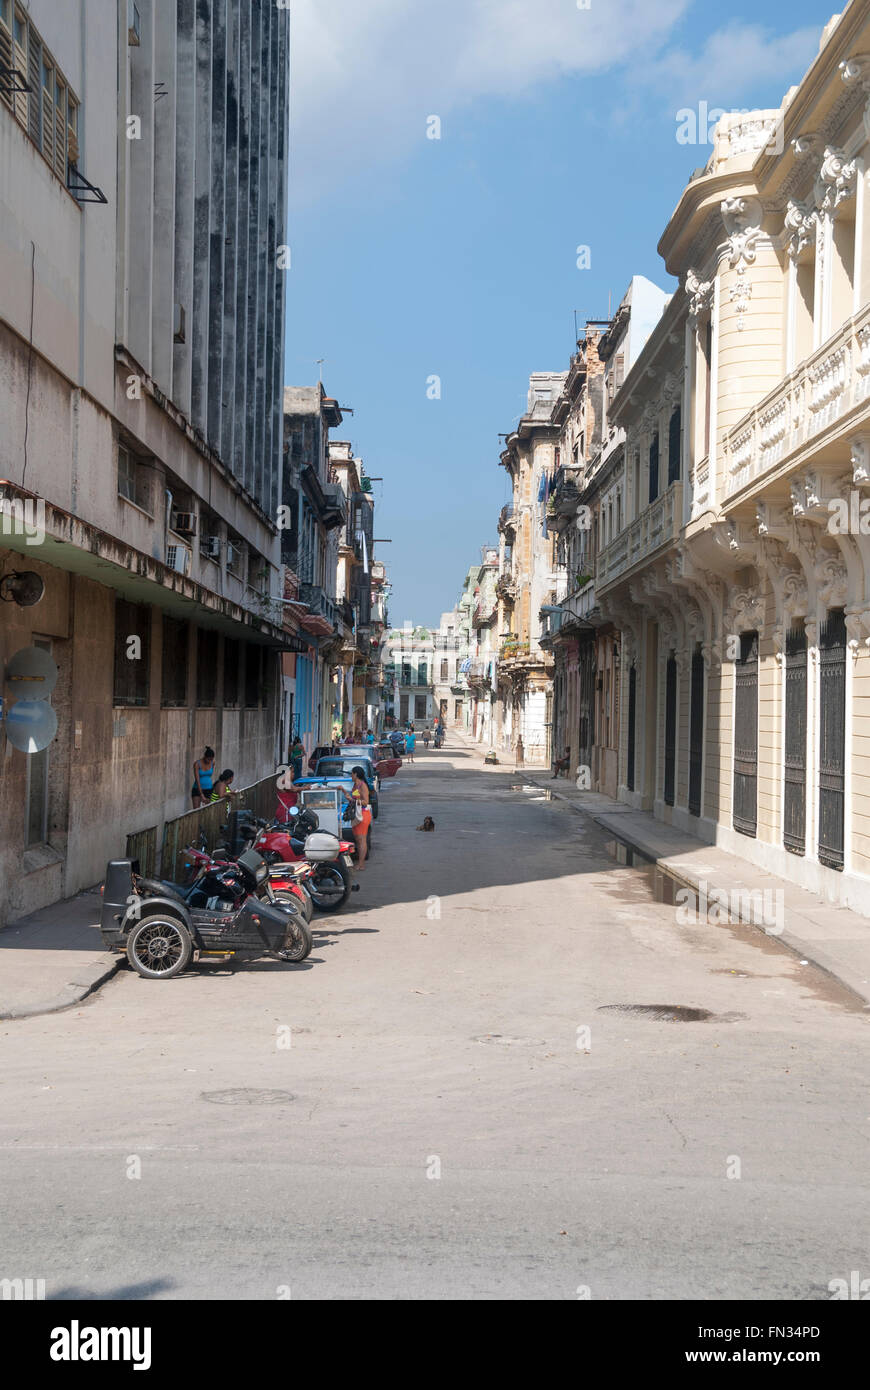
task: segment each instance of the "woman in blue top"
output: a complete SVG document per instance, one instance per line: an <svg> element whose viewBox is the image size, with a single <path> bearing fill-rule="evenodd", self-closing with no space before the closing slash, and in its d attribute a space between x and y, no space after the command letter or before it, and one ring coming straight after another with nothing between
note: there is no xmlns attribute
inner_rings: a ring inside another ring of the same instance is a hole
<svg viewBox="0 0 870 1390"><path fill-rule="evenodd" d="M407 757L410 765L414 763L414 753L416 741L416 735L412 726L405 736L406 750Z"/></svg>
<svg viewBox="0 0 870 1390"><path fill-rule="evenodd" d="M194 810L198 808L210 800L214 780L215 766L215 750L207 745L201 759L196 760L193 766L194 780L191 792Z"/></svg>

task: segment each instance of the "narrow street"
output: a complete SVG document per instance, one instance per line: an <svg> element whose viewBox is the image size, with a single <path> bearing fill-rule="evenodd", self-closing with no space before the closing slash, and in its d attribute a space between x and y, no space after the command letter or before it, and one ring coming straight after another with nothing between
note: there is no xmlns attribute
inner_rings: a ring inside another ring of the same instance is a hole
<svg viewBox="0 0 870 1390"><path fill-rule="evenodd" d="M46 1282L48 1298L305 1298L827 1299L829 1282L865 1265L869 1107L866 1090L867 1013L845 989L754 928L679 926L674 908L654 900L645 872L617 864L601 828L505 767L485 768L477 752L451 738L445 751L423 753L383 787L371 861L345 914L314 919L315 949L304 966L199 967L172 981L150 984L125 969L84 1005L65 1013L2 1024L3 1103L0 1196L5 1266ZM688 1022L621 1010L641 1004L708 1010L711 1017ZM436 822L432 835L415 829L429 813Z"/></svg>

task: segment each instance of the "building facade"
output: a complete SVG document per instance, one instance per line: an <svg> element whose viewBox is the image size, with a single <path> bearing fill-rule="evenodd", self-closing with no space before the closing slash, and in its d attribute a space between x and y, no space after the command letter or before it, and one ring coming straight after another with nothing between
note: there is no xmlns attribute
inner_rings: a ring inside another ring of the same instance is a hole
<svg viewBox="0 0 870 1390"><path fill-rule="evenodd" d="M497 688L494 739L496 749L516 752L518 744L524 761L533 766L549 766L552 750L552 653L540 644L543 628L540 611L553 594L554 536L548 528L549 488L554 469L559 429L553 419L554 406L564 386L567 373L534 373L530 379L527 409L515 429L507 437L501 460L511 482L512 499L500 516L500 574L496 585L500 642L496 672Z"/></svg>
<svg viewBox="0 0 870 1390"><path fill-rule="evenodd" d="M687 185L659 245L667 268L681 284L613 403L625 435L623 526L599 552L595 584L602 609L621 630L619 793L624 800L836 901L870 914L870 792L863 741L870 729L870 576L865 516L870 479L870 225L866 216L870 126L870 5L853 2L825 28L816 61L778 109L722 117L708 166Z"/></svg>
<svg viewBox="0 0 870 1390"><path fill-rule="evenodd" d="M0 2L0 60L10 75L0 92L0 162L5 180L0 239L0 576L25 569L42 579L45 597L32 607L0 606L0 668L23 646L47 650L59 671L52 699L59 727L47 750L31 755L5 744L0 763L0 921L91 886L132 835L158 842L164 820L190 808L193 761L209 743L242 786L274 770L277 749L281 652L286 640L278 524L281 466L289 15L277 6L194 5L120 0L34 0L26 7ZM15 695L6 683L7 715Z"/></svg>

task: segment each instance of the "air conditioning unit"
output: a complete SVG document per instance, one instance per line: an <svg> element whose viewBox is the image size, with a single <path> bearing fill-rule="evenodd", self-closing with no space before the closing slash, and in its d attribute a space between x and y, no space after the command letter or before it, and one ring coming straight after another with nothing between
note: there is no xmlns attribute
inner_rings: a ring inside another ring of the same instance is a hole
<svg viewBox="0 0 870 1390"><path fill-rule="evenodd" d="M218 561L220 557L220 538L217 536L202 536L200 545L201 553L207 557Z"/></svg>
<svg viewBox="0 0 870 1390"><path fill-rule="evenodd" d="M166 555L166 563L168 568L183 575L189 575L191 562L191 552L188 547L179 545L168 545Z"/></svg>
<svg viewBox="0 0 870 1390"><path fill-rule="evenodd" d="M128 0L128 46L139 46L141 39L141 24L139 11L133 0Z"/></svg>
<svg viewBox="0 0 870 1390"><path fill-rule="evenodd" d="M243 554L241 547L228 542L226 553L226 566L228 570L236 570L241 567Z"/></svg>
<svg viewBox="0 0 870 1390"><path fill-rule="evenodd" d="M179 535L195 536L197 531L197 518L195 512L172 512L172 518L171 529Z"/></svg>

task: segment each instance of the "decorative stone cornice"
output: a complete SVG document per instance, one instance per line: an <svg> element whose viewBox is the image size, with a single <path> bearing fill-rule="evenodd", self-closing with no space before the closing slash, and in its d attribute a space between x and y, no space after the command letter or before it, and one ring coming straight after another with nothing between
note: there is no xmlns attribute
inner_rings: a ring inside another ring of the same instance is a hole
<svg viewBox="0 0 870 1390"><path fill-rule="evenodd" d="M689 315L691 320L696 320L712 308L714 293L714 280L702 281L695 270L691 268L687 271L685 282L685 291L689 304Z"/></svg>
<svg viewBox="0 0 870 1390"><path fill-rule="evenodd" d="M788 236L788 253L791 259L797 260L806 247L815 241L818 227L818 219L815 209L804 203L788 200L784 221L785 230Z"/></svg>
<svg viewBox="0 0 870 1390"><path fill-rule="evenodd" d="M727 236L727 250L729 265L741 272L756 259L756 241L761 233L761 224L763 213L761 202L757 197L736 196L727 198L722 201L720 208Z"/></svg>
<svg viewBox="0 0 870 1390"><path fill-rule="evenodd" d="M847 160L843 151L836 147L826 145L819 173L817 188L817 200L819 208L832 215L844 200L854 195L857 173L857 163L856 159Z"/></svg>

